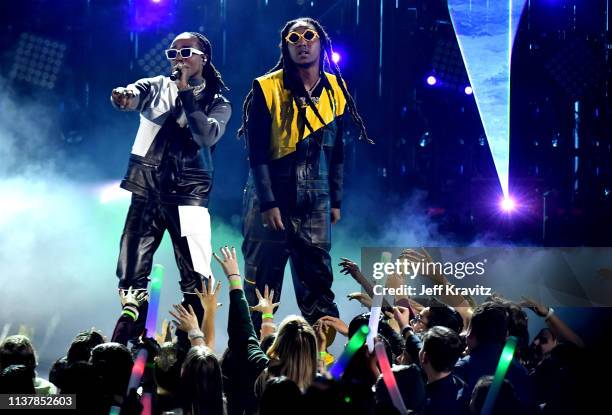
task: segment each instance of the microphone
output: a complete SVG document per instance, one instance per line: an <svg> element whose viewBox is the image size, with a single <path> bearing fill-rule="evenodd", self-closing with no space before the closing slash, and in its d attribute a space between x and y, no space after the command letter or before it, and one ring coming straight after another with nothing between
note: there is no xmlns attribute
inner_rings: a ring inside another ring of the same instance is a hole
<svg viewBox="0 0 612 415"><path fill-rule="evenodd" d="M170 76L170 80L175 81L181 77L181 68L178 67L174 69L174 70Z"/></svg>

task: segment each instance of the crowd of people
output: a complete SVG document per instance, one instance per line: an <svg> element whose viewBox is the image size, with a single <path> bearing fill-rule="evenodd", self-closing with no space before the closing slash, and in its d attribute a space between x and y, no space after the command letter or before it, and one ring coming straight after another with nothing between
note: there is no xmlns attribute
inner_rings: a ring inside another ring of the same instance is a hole
<svg viewBox="0 0 612 415"><path fill-rule="evenodd" d="M0 394L75 394L78 412L90 414L108 414L114 406L122 414L141 414L144 395L152 400L152 413L181 414L400 414L481 414L504 346L510 337L516 340L516 349L490 414L542 414L581 413L587 355L582 340L549 308L528 299L519 305L496 295L477 305L468 298L437 298L424 305L411 298L395 298L392 305L384 302L375 340L383 346L406 411L399 407L387 387L379 358L364 343L335 377L330 369L342 359L327 352L334 340L346 342L369 325L370 313L359 314L346 323L336 316L324 316L312 325L299 315L288 315L277 324L272 290L257 291L258 304L250 308L243 290L243 280L234 249L225 247L215 257L221 264L229 286L228 342L224 350L215 349L215 325L221 282L208 281L197 294L204 311L203 319L199 320L191 304L177 304L171 312L179 337L166 332L156 338L150 337L134 324L147 297L140 291L128 289L119 291L123 308L110 341L94 329L82 332L75 337L66 354L53 364L47 381L36 370L36 353L30 340L24 335L7 336L0 345ZM353 262L344 259L340 267L362 285L364 293L352 296L367 306L371 305L367 280ZM130 379L141 349L148 351L142 377L136 385ZM530 341L527 326L528 316L545 319L547 326ZM252 322L251 313L259 313L262 321L259 334ZM402 255L416 261L421 253L407 250ZM396 283L390 277L388 285Z"/></svg>

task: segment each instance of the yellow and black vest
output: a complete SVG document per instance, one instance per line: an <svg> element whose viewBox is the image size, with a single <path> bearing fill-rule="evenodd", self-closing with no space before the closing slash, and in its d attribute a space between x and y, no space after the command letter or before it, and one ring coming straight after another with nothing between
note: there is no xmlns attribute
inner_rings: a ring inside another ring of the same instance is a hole
<svg viewBox="0 0 612 415"><path fill-rule="evenodd" d="M271 117L271 123L269 149L269 160L276 160L296 151L297 144L312 134L310 130L305 126L302 118L299 114L297 104L293 98L290 90L285 88L283 69L256 78L264 94L266 105ZM322 91L316 106L325 124L323 124L319 118L309 106L305 105L305 116L315 133L333 123L336 118L344 114L346 102L336 76L330 73L324 72L327 81L331 91L326 88Z"/></svg>

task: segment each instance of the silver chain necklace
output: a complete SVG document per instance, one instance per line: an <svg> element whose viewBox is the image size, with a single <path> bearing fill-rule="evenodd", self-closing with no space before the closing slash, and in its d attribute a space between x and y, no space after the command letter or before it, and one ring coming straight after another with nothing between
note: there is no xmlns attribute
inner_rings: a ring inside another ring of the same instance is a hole
<svg viewBox="0 0 612 415"><path fill-rule="evenodd" d="M308 88L307 93L310 95L308 96L312 96L312 94L313 90L317 87L321 80L321 77L319 77L315 84L309 89Z"/></svg>

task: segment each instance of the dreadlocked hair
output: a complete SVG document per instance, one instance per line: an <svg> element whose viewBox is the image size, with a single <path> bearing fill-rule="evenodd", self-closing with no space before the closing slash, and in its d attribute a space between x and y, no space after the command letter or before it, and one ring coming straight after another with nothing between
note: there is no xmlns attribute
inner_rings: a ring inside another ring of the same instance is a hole
<svg viewBox="0 0 612 415"><path fill-rule="evenodd" d="M219 71L215 67L212 62L212 47L210 41L203 35L197 32L186 32L197 40L200 50L205 53L208 58L208 62L203 65L202 75L206 83L206 87L204 90L204 96L203 98L205 106L210 104L213 100L215 96L223 90L227 90L229 89L225 84Z"/></svg>
<svg viewBox="0 0 612 415"><path fill-rule="evenodd" d="M369 143L375 143L368 136L363 120L358 112L353 98L347 89L339 67L331 58L333 53L331 39L320 23L314 19L308 17L304 17L288 21L281 31L281 40L280 44L281 54L275 66L266 72L267 75L282 68L289 81L288 87L291 91L299 112L307 128L312 132L313 130L305 115L305 110L297 100L297 96L303 96L311 109L323 124L325 123L315 105L306 91L303 84L297 75L297 68L290 56L286 39L291 27L298 22L305 22L313 26L318 34L321 44L320 69L321 74L327 66L338 79L338 83L346 100L351 118L359 128L360 132L359 139L364 139ZM245 99L242 110L242 122L238 132L238 137L246 135L247 131L248 114L250 110L253 98L253 89L251 89ZM333 100L333 92L325 82L324 87Z"/></svg>

